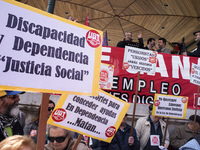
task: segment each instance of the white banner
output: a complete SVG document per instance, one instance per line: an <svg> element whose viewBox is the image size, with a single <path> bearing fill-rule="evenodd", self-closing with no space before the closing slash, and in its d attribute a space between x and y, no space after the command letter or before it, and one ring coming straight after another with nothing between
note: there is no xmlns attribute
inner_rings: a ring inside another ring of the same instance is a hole
<svg viewBox="0 0 200 150"><path fill-rule="evenodd" d="M0 21L1 19L0 25L1 29L0 34L0 76L1 80L0 82L1 88L20 89L32 91L61 93L66 92L89 94L93 94L98 95L98 90L99 84L98 80L99 78L101 50L102 32L71 21L25 5L15 1L9 1L9 3L0 0L0 14L1 12Z"/></svg>
<svg viewBox="0 0 200 150"><path fill-rule="evenodd" d="M197 64L192 63L191 71L190 82L199 86L200 86L200 66L196 65Z"/></svg>
<svg viewBox="0 0 200 150"><path fill-rule="evenodd" d="M130 104L123 101L105 92L100 90L99 92L99 96L96 97L92 96L65 95L61 97L50 117L47 123L71 130L94 138L108 142L110 142L115 134L120 124L128 109Z"/></svg>
<svg viewBox="0 0 200 150"><path fill-rule="evenodd" d="M133 71L151 73L155 73L157 58L156 60L157 54L157 52L148 50L145 50L137 48L126 46L125 49L123 65L123 69L124 69L128 71Z"/></svg>
<svg viewBox="0 0 200 150"><path fill-rule="evenodd" d="M159 94L155 94L154 99L152 115L164 117L176 118L183 119L185 118L187 109L188 97L180 96L167 95Z"/></svg>
<svg viewBox="0 0 200 150"><path fill-rule="evenodd" d="M104 64L102 62L100 72L100 76L99 87L102 89L110 89L110 90L112 89L113 79L114 69L114 65Z"/></svg>

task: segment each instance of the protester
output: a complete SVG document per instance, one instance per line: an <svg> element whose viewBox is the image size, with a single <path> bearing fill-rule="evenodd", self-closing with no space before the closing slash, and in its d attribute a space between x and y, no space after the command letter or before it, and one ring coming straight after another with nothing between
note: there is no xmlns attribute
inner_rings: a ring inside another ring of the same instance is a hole
<svg viewBox="0 0 200 150"><path fill-rule="evenodd" d="M133 38L132 40L132 33L131 32L127 32L125 33L125 37L123 41L118 42L117 47L120 47L125 48L125 46L129 46L134 47L143 48L144 47L142 35L142 32L140 31L137 36L138 36L138 38L139 44L135 42L132 42Z"/></svg>
<svg viewBox="0 0 200 150"><path fill-rule="evenodd" d="M71 150L74 145L76 141L76 139L73 139L73 132L68 130L51 125L49 125L48 133L48 137L49 143L45 145L45 150ZM78 145L76 149L77 150L89 150L91 149L87 147L85 143L85 141L83 144L82 140Z"/></svg>
<svg viewBox="0 0 200 150"><path fill-rule="evenodd" d="M40 106L37 112L35 117L33 118L31 122L27 124L24 128L24 134L26 135L30 135L34 142L37 143L38 132L39 126L39 122L40 112L41 106ZM55 106L55 103L51 100L49 100L48 109L48 116L47 120L49 118ZM47 140L44 142L47 143Z"/></svg>
<svg viewBox="0 0 200 150"><path fill-rule="evenodd" d="M136 125L135 129L136 129L138 140L139 138L140 144L141 149L146 150L159 150L159 146L162 145L163 137L164 139L164 134L166 126L166 124L162 119L162 117L154 116L152 115L152 111L153 105L152 103L149 107L149 116L147 117L143 117L138 119ZM166 136L164 144L164 147L167 148L169 144L169 134L167 129ZM155 143L154 144L152 139L158 139L156 140L160 142Z"/></svg>
<svg viewBox="0 0 200 150"><path fill-rule="evenodd" d="M18 102L20 101L19 95L17 95L23 92L19 91L16 91L0 90L0 141L1 141L10 136L17 135L23 135L23 129L18 120L16 116L19 112Z"/></svg>
<svg viewBox="0 0 200 150"><path fill-rule="evenodd" d="M127 119L127 114L126 114L123 119L117 132L113 138L111 142L111 143L102 142L102 141L100 142L103 150L139 150L140 146L140 144L137 138L136 130L133 127L132 136L130 136L131 128L131 126L126 123Z"/></svg>
<svg viewBox="0 0 200 150"><path fill-rule="evenodd" d="M68 16L67 19L73 21L74 21L74 18L72 16Z"/></svg>
<svg viewBox="0 0 200 150"><path fill-rule="evenodd" d="M193 52L187 52L189 53L185 52L182 54L185 55L196 57L200 57L200 31L197 31L192 34L195 36L195 41L199 43L197 45L198 47L196 48L198 49Z"/></svg>
<svg viewBox="0 0 200 150"><path fill-rule="evenodd" d="M164 38L159 38L158 45L157 47L156 45L157 52L166 53L171 54L171 53L170 49L166 47L166 39Z"/></svg>
<svg viewBox="0 0 200 150"><path fill-rule="evenodd" d="M192 138L193 138L193 129L195 134L195 135L199 135L200 133L200 116L197 115L196 118L196 124L194 124L194 116L196 115L191 115L189 118L189 122L184 125L179 126L175 129L171 135L170 140L170 144L174 149L178 149L185 144Z"/></svg>
<svg viewBox="0 0 200 150"><path fill-rule="evenodd" d="M68 16L67 19L78 23L78 19L74 20L75 19L71 16Z"/></svg>
<svg viewBox="0 0 200 150"><path fill-rule="evenodd" d="M155 39L153 38L149 38L147 41L147 46L143 48L149 50L155 50L153 48L155 45Z"/></svg>
<svg viewBox="0 0 200 150"><path fill-rule="evenodd" d="M186 143L186 144L179 148L179 150L200 150L200 135L195 136L193 139L192 139Z"/></svg>
<svg viewBox="0 0 200 150"><path fill-rule="evenodd" d="M5 139L1 142L0 143L0 150L36 150L36 146L32 139L28 136L16 135L9 137Z"/></svg>

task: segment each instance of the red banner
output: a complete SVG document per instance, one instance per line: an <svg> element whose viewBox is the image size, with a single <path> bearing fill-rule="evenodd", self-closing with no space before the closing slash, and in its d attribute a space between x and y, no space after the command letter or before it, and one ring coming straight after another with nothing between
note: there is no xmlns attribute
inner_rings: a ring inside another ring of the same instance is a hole
<svg viewBox="0 0 200 150"><path fill-rule="evenodd" d="M191 65L193 63L200 65L200 58L196 57L192 57L176 55L166 54L162 53L158 53L157 58L157 64L156 71L155 75L151 75L146 73L140 73L140 78L139 82L137 102L144 104L149 104L153 103L154 95L156 93L171 95L181 96L185 96L189 97L188 108L195 109L196 103L198 86L190 83L190 79ZM130 72L122 69L123 65L124 52L125 48L111 47L102 47L102 63L110 64L114 65L114 70L113 85L112 90L104 90L125 101L133 103L136 89L137 77L137 72ZM197 108L200 109L200 103Z"/></svg>

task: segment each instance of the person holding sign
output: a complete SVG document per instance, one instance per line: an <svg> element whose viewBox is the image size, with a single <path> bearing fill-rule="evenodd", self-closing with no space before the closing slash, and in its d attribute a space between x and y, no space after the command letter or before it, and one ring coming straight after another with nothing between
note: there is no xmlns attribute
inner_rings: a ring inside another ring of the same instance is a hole
<svg viewBox="0 0 200 150"><path fill-rule="evenodd" d="M74 132L61 128L56 126L50 125L48 131L48 137L49 143L45 145L45 149L43 150L71 150L74 145L76 141L76 139L73 139L73 136ZM81 141L78 145L76 149L77 150L89 150L91 149L87 147L86 144Z"/></svg>
<svg viewBox="0 0 200 150"><path fill-rule="evenodd" d="M14 91L0 90L0 142L6 138L10 136L17 135L23 135L23 129L20 123L16 117L16 113L17 115L19 111L18 105L19 100L20 101L19 95L17 95L23 92L19 91Z"/></svg>
<svg viewBox="0 0 200 150"><path fill-rule="evenodd" d="M138 140L139 138L140 144L140 149L147 150L160 150L159 146L162 145L162 141L164 137L163 137L165 130L166 123L162 120L162 117L154 116L152 114L153 105L152 103L149 107L149 116L147 117L143 117L138 119L136 125L135 129L136 129ZM169 135L168 130L166 136L165 140L164 147L167 148L169 144Z"/></svg>
<svg viewBox="0 0 200 150"><path fill-rule="evenodd" d="M200 135L200 116L196 115L196 123L194 125L194 117L195 115L191 115L189 118L189 122L184 125L179 126L175 129L171 135L170 140L170 144L174 149L178 149L185 144L190 140L193 138L193 132L194 130L195 135Z"/></svg>
<svg viewBox="0 0 200 150"><path fill-rule="evenodd" d="M117 132L113 138L111 142L112 143L108 143L101 141L100 143L102 147L103 150L138 150L140 149L140 145L138 140L137 137L136 131L134 128L133 131L132 136L130 136L131 126L126 123L127 119L127 114L126 114L121 123L119 128Z"/></svg>

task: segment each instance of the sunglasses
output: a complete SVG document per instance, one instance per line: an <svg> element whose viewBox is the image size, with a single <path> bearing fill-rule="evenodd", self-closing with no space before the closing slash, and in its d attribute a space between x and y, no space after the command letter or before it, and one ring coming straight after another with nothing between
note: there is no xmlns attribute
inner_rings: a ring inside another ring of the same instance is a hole
<svg viewBox="0 0 200 150"><path fill-rule="evenodd" d="M48 136L48 140L53 143L54 141L54 139L57 143L61 143L64 142L67 136L63 137L62 136L58 137L52 137Z"/></svg>
<svg viewBox="0 0 200 150"><path fill-rule="evenodd" d="M6 95L7 98L10 98L14 100L15 99L20 95Z"/></svg>
<svg viewBox="0 0 200 150"><path fill-rule="evenodd" d="M48 111L52 111L51 110L53 111L54 107L48 107Z"/></svg>

